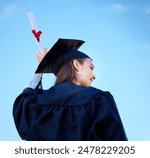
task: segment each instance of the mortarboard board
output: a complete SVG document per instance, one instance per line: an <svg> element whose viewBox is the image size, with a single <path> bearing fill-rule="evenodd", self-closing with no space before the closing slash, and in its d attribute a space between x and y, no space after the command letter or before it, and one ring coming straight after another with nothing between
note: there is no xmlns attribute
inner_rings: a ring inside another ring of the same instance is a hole
<svg viewBox="0 0 150 158"><path fill-rule="evenodd" d="M35 73L54 73L56 76L58 72L60 68L60 67L64 65L72 59L89 58L91 58L90 57L82 52L78 51L79 47L84 43L84 41L75 39L58 39L58 40L48 52L38 66L38 67Z"/></svg>

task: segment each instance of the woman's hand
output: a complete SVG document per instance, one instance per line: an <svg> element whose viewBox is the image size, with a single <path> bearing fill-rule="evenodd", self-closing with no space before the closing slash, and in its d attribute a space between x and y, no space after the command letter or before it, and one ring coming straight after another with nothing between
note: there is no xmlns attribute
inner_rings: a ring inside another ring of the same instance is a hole
<svg viewBox="0 0 150 158"><path fill-rule="evenodd" d="M46 54L47 53L47 49L45 47L42 52L38 52L37 55L38 62L40 63Z"/></svg>
<svg viewBox="0 0 150 158"><path fill-rule="evenodd" d="M38 52L37 55L38 62L40 63L46 54L47 53L47 49L45 47L42 52ZM41 78L43 74L41 73L37 73L37 76L38 74Z"/></svg>

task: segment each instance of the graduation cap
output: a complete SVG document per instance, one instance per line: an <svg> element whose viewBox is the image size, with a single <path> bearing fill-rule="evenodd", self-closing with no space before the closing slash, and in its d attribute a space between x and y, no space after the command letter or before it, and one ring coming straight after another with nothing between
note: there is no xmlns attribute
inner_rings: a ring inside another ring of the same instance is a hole
<svg viewBox="0 0 150 158"><path fill-rule="evenodd" d="M75 39L61 39L59 38L58 40L48 52L38 66L38 67L35 73L54 73L56 76L60 68L68 62L73 59L90 58L90 57L82 52L78 51L79 47L84 43L84 41Z"/></svg>

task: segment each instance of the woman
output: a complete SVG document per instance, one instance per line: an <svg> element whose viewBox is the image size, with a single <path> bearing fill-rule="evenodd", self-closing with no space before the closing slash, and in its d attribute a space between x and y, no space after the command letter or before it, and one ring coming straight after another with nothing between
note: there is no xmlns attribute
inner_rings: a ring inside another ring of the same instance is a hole
<svg viewBox="0 0 150 158"><path fill-rule="evenodd" d="M42 54L38 53L38 57L39 65L33 78L29 85L17 98L14 103L13 112L14 119L16 127L22 139L29 140L72 140L99 140L103 141L108 140L108 141L115 140L127 140L127 139L120 116L119 115L115 102L112 95L108 92L102 91L90 86L95 78L93 72L94 66L90 57L82 52L78 51L78 49L84 42L80 40L63 39L59 39L49 51L46 55L46 50L45 48ZM42 73L54 73L56 76L56 84L46 91L41 88Z"/></svg>

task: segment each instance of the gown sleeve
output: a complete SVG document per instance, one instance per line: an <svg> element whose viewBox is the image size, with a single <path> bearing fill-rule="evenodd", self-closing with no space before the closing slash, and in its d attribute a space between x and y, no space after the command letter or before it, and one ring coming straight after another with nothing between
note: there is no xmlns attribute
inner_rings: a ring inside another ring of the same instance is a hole
<svg viewBox="0 0 150 158"><path fill-rule="evenodd" d="M27 136L29 131L30 125L30 124L35 121L31 118L28 117L31 117L29 109L30 104L35 102L37 98L37 97L41 92L42 94L42 90L41 88L42 84L41 83L41 79L37 79L39 78L36 76L34 76L28 85L23 91L16 99L13 106L13 114L14 120L17 130L19 134L22 139L26 139Z"/></svg>
<svg viewBox="0 0 150 158"><path fill-rule="evenodd" d="M93 108L92 114L94 119L90 134L91 140L95 140L110 141L127 141L127 137L121 120L116 104L113 97L109 92L105 92L105 93L96 95L94 100L95 108Z"/></svg>

